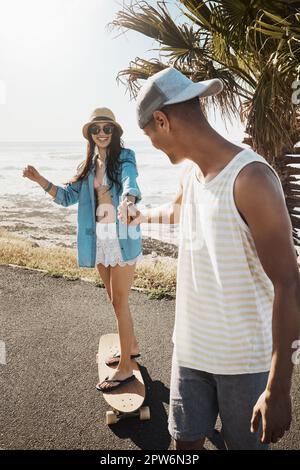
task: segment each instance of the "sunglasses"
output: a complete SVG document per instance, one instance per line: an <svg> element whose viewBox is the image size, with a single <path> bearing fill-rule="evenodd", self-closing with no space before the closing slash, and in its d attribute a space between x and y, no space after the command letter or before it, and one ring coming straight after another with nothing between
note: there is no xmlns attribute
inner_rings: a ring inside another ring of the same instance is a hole
<svg viewBox="0 0 300 470"><path fill-rule="evenodd" d="M90 126L89 129L92 135L96 135L100 133L100 132L102 128L103 132L107 135L111 135L113 133L114 129L114 125L111 125L109 124L102 127L95 124L94 124Z"/></svg>

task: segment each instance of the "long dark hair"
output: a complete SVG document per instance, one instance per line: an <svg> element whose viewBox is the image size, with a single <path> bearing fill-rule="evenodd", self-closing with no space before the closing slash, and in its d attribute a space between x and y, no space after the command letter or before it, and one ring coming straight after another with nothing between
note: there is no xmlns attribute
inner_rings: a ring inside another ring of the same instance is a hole
<svg viewBox="0 0 300 470"><path fill-rule="evenodd" d="M120 177L121 166L126 160L120 160L120 156L121 150L125 147L121 138L119 128L116 126L114 126L111 142L107 150L106 165L106 172L110 183L109 190L115 182L117 186L117 191L120 192L122 188ZM87 177L92 165L92 161L95 151L96 144L93 140L90 130L88 127L87 135L88 139L87 150L87 155L85 161L81 162L78 166L76 175L65 184L73 183L81 179L87 178Z"/></svg>

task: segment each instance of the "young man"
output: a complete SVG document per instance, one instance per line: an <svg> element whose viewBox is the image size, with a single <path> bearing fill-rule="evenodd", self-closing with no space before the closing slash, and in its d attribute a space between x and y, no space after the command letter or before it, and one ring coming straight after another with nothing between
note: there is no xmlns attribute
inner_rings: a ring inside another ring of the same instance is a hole
<svg viewBox="0 0 300 470"><path fill-rule="evenodd" d="M198 83L194 83L173 68L168 68L150 77L140 91L137 102L138 122L155 147L162 150L174 165L186 159L188 163L182 176L180 190L172 203L139 214L131 223L181 223L177 278L176 317L173 338L174 346L171 377L169 430L174 440L174 449L202 449L205 440L213 431L218 413L222 423L222 434L228 449L266 449L270 442L276 443L289 428L291 420L292 343L299 337L300 297L300 278L292 237L291 226L280 181L276 173L262 157L250 149L244 149L224 139L210 126L201 109L201 98L222 91L222 83L217 79ZM119 211L119 217L126 217L126 204ZM131 206L127 213L135 214Z"/></svg>

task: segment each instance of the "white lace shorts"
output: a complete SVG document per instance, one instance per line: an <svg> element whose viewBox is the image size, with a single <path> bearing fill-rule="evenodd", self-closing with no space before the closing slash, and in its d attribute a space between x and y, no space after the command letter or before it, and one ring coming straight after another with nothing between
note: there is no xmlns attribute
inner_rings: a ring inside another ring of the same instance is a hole
<svg viewBox="0 0 300 470"><path fill-rule="evenodd" d="M104 223L96 222L96 259L95 266L100 263L106 267L110 265L110 266L114 266L118 265L122 266L135 264L138 260L142 258L142 253L135 258L127 261L123 261L122 255L120 247L115 223Z"/></svg>

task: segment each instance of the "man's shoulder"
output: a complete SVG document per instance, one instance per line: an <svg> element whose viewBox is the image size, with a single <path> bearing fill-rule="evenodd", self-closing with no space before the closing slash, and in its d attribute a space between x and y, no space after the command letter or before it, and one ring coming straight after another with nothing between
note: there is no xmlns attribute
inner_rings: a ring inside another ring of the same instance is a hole
<svg viewBox="0 0 300 470"><path fill-rule="evenodd" d="M277 201L281 204L284 200L284 194L281 182L279 177L275 170L267 163L265 159L261 158L262 159L254 160L242 168L236 178L234 188L234 199L239 210L243 213L244 209L247 208L252 207L255 212L259 204L268 205L267 200L272 206L272 201Z"/></svg>
<svg viewBox="0 0 300 470"><path fill-rule="evenodd" d="M248 189L252 187L253 189L257 188L258 189L262 186L268 185L279 186L280 182L279 178L274 168L271 167L265 159L257 154L258 158L251 161L244 166L239 172L236 178L235 185L236 189Z"/></svg>

